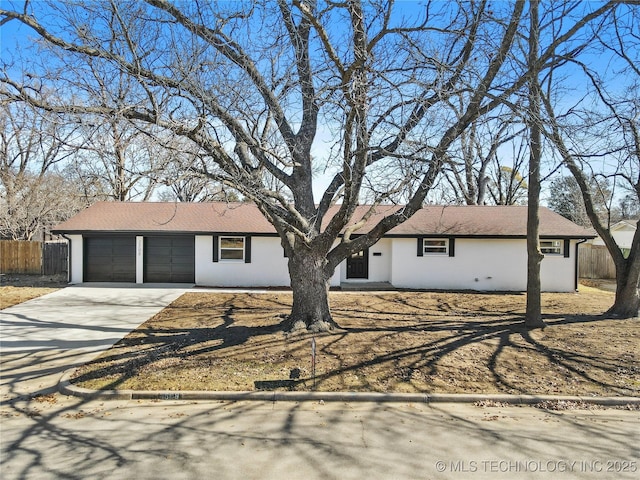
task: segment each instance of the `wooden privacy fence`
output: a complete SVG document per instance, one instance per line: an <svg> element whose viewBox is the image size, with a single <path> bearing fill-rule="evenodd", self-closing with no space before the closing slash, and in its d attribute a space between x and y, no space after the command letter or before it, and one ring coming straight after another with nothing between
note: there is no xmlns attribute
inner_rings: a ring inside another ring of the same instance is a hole
<svg viewBox="0 0 640 480"><path fill-rule="evenodd" d="M41 242L29 241L12 241L2 240L0 243L0 272L5 273L40 274L42 271L42 246Z"/></svg>
<svg viewBox="0 0 640 480"><path fill-rule="evenodd" d="M41 274L50 275L67 273L68 245L66 242L48 242L0 240L0 273L5 274Z"/></svg>
<svg viewBox="0 0 640 480"><path fill-rule="evenodd" d="M593 279L615 279L615 265L611 256L605 246L584 244L579 246L579 277Z"/></svg>

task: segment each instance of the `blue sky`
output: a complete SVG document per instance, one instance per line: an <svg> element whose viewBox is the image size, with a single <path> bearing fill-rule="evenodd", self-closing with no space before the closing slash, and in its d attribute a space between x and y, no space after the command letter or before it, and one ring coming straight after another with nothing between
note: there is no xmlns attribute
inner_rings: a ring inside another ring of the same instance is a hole
<svg viewBox="0 0 640 480"><path fill-rule="evenodd" d="M14 56L24 51L21 47L29 42L29 37L34 36L33 32L16 21L11 21L3 26L0 30L0 53L4 65ZM581 97L584 88L579 82L584 81L583 77L573 74L571 68L566 68L566 86L569 87L563 100L564 105L571 105ZM606 55L600 55L590 54L582 58L597 71L604 74L611 74L615 69ZM398 15L404 15L413 18L424 11L424 1L397 1ZM325 143L330 137L328 133L320 131L318 140L313 151L316 156L321 156L326 145ZM5 8L15 8L23 2L10 0L0 0L0 5ZM327 184L327 176L319 176L315 186L317 192ZM623 88L624 78L617 78L617 84L619 88ZM43 7L45 3L38 3L36 7ZM601 2L590 2L590 4L596 4Z"/></svg>

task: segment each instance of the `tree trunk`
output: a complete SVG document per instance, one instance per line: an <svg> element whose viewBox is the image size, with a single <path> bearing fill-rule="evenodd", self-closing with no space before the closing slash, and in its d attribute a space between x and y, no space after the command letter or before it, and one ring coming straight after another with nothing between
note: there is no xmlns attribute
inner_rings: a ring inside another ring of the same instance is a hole
<svg viewBox="0 0 640 480"><path fill-rule="evenodd" d="M617 280L616 295L614 305L609 309L607 313L621 318L640 318L640 295L638 290L639 284L640 272L638 272L640 265L635 265L624 265L620 266L616 265L616 282Z"/></svg>
<svg viewBox="0 0 640 480"><path fill-rule="evenodd" d="M527 244L528 261L527 278L527 292L526 305L525 326L528 328L544 328L546 325L542 319L540 266L541 262L544 257L540 252L538 239L539 223L539 219L537 213L532 213L530 205L530 209Z"/></svg>
<svg viewBox="0 0 640 480"><path fill-rule="evenodd" d="M527 292L525 326L529 328L540 328L545 326L541 313L541 289L540 266L543 257L539 245L539 211L541 183L540 178L540 170L542 151L540 116L540 85L538 79L538 70L533 66L537 64L538 38L538 0L530 0L530 7L529 65L532 71L529 89L529 116L530 146L528 202L527 235L527 254L528 258L527 281Z"/></svg>
<svg viewBox="0 0 640 480"><path fill-rule="evenodd" d="M297 252L289 258L288 264L293 295L293 303L291 314L283 323L285 331L305 330L314 332L327 331L337 327L331 315L328 298L329 284L332 273L327 266L326 255L317 253L305 248L303 252Z"/></svg>
<svg viewBox="0 0 640 480"><path fill-rule="evenodd" d="M541 252L539 242L539 216L540 194L541 185L540 180L541 145L540 129L537 118L534 118L530 127L531 141L530 147L531 151L529 165L529 182L527 216L527 289L526 304L525 327L530 328L542 328L546 326L542 318L541 291L541 274L540 267L544 256ZM535 111L535 105L531 105L532 110Z"/></svg>

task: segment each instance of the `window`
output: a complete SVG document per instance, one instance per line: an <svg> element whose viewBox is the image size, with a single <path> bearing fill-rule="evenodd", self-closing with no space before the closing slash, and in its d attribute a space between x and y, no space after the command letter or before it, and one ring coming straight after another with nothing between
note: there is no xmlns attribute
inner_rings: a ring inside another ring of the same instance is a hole
<svg viewBox="0 0 640 480"><path fill-rule="evenodd" d="M546 255L563 255L563 240L540 240L540 248L542 253Z"/></svg>
<svg viewBox="0 0 640 480"><path fill-rule="evenodd" d="M228 262L238 262L251 263L251 236L217 236L213 235L213 262L225 261Z"/></svg>
<svg viewBox="0 0 640 480"><path fill-rule="evenodd" d="M220 237L219 242L219 259L222 261L244 261L245 249L245 237Z"/></svg>
<svg viewBox="0 0 640 480"><path fill-rule="evenodd" d="M455 257L455 237L441 238L431 238L417 237L417 257L430 256L444 256Z"/></svg>
<svg viewBox="0 0 640 480"><path fill-rule="evenodd" d="M449 239L424 239L423 244L424 254L431 255L448 255L449 251Z"/></svg>

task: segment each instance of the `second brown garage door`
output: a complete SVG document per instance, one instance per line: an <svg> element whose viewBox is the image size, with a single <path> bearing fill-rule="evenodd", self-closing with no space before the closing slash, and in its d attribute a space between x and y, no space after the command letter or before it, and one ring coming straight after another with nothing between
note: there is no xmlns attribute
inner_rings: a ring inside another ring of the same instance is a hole
<svg viewBox="0 0 640 480"><path fill-rule="evenodd" d="M144 238L144 283L195 283L195 236L154 236Z"/></svg>

